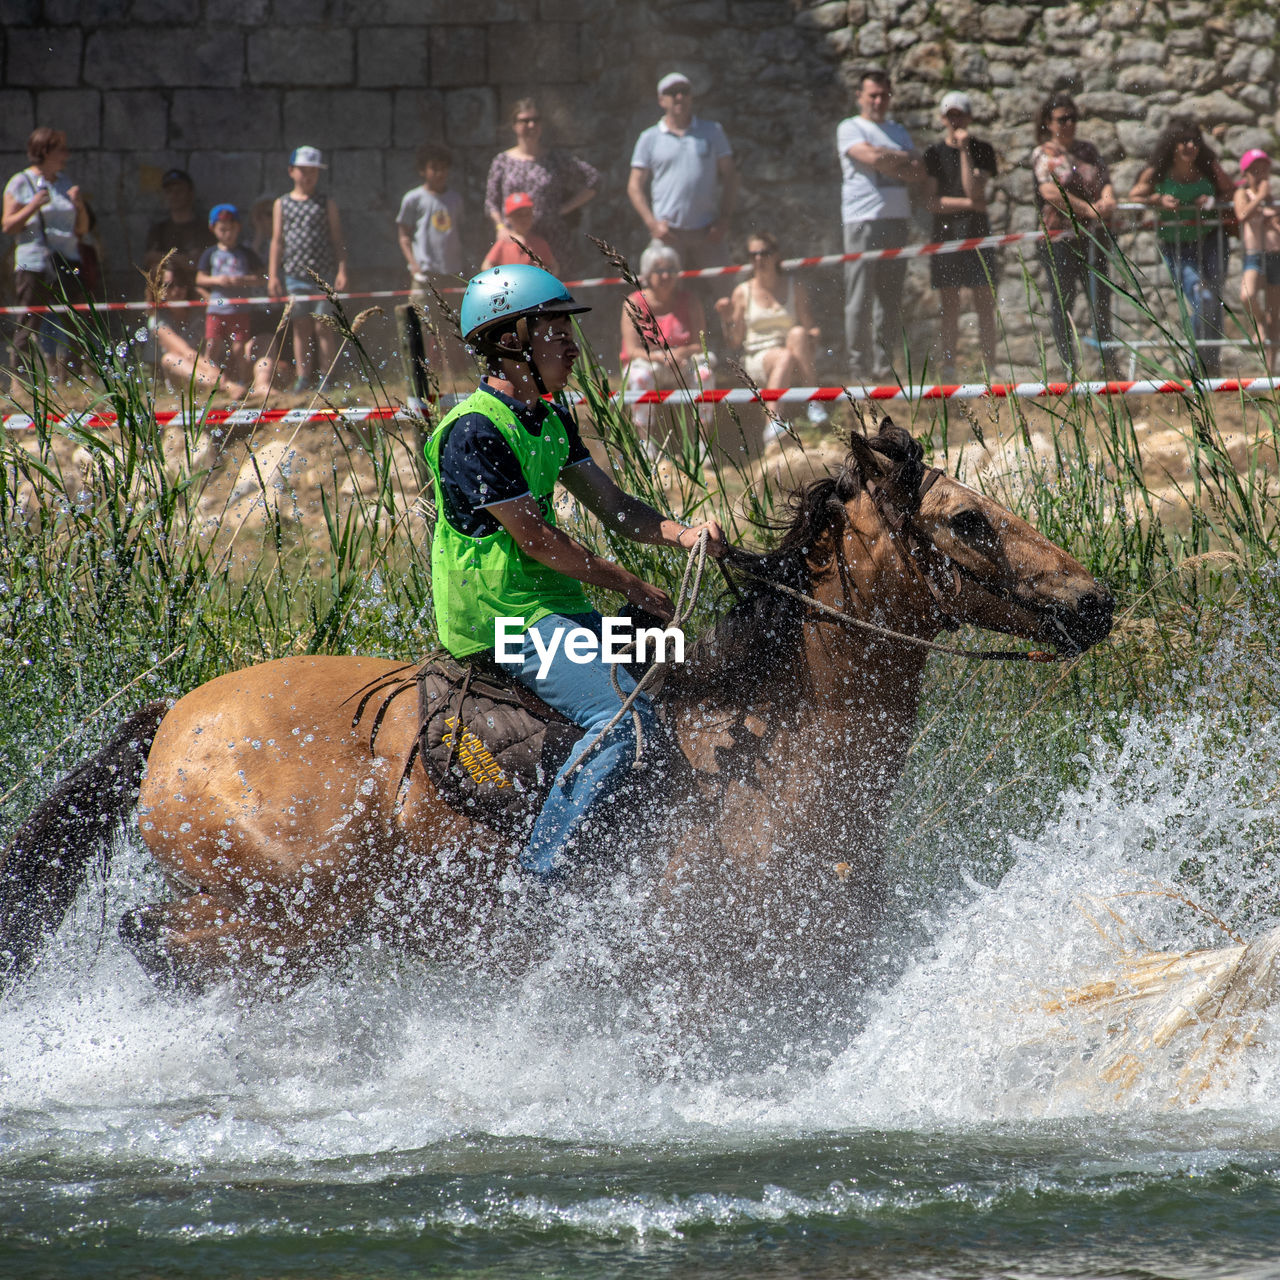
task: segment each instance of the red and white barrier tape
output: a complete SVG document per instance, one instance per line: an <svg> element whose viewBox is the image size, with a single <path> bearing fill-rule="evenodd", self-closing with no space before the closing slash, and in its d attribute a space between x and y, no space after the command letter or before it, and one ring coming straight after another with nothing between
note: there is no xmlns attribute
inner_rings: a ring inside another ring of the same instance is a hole
<svg viewBox="0 0 1280 1280"><path fill-rule="evenodd" d="M753 390L742 388L689 391L630 391L612 396L629 404L695 405L700 404L792 404L839 401L847 398L857 401L915 401L1067 397L1071 395L1112 396L1192 393L1197 392L1263 394L1280 390L1280 377L1206 379L1198 384L1174 380L1096 381L1047 383L963 384L807 387ZM416 415L395 406L362 406L340 409L323 408L211 410L193 415L182 410L160 411L155 414L158 425L252 426L263 423L302 424L324 422L355 424L373 420L409 420ZM101 430L116 425L116 414L88 412L49 416L49 425ZM34 429L35 421L30 415L11 414L0 417L0 425L11 431ZM465 397L450 394L441 398L441 408L451 407ZM573 392L566 397L571 404L587 403L582 395Z"/></svg>
<svg viewBox="0 0 1280 1280"><path fill-rule="evenodd" d="M1046 232L1038 230L864 251L786 259L779 265L785 270L836 265L859 260L904 259L1001 247L1016 243L1075 236L1072 230ZM0 315L63 313L70 310L87 311L91 306L98 311L148 311L153 309L153 303L142 301L58 304L27 307L13 306L0 308ZM680 271L680 278L689 279L718 277L749 272L752 264L735 264L726 266ZM334 294L340 300L394 299L410 297L410 290L381 290ZM629 284L623 277L595 277L565 281L567 288L583 288ZM220 299L223 304L241 306L281 305L290 299L263 296ZM205 299L166 302L163 309L199 309L210 305ZM329 295L317 293L308 295L293 295L292 301L325 301ZM447 294L462 294L463 287L450 287L441 291Z"/></svg>

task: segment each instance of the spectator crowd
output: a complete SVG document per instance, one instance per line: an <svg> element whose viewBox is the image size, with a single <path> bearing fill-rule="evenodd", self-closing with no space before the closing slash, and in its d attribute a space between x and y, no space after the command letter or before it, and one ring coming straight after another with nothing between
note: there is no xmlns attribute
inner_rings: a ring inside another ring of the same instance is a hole
<svg viewBox="0 0 1280 1280"><path fill-rule="evenodd" d="M691 80L674 70L657 83L658 121L641 132L632 149L626 195L644 233L636 284L620 307L620 361L631 388L713 387L726 356L758 387L816 384L822 336L803 280L781 270L782 247L770 228L752 227L744 243L752 272L726 288L719 278L688 281L680 271L729 264L739 174L730 137L721 124L697 115ZM331 302L314 294L348 288L347 255L339 208L322 189L326 163L316 146L300 145L287 157L288 191L259 198L244 219L234 204L218 202L204 215L191 176L176 168L162 176L166 215L149 228L141 264L170 301L202 297L204 311L159 307L149 327L159 365L174 384L220 388L233 397L287 385L302 393L320 387L337 354ZM1201 372L1216 375L1225 341L1223 292L1229 232L1242 240L1241 315L1280 367L1280 214L1270 186L1272 161L1260 147L1250 148L1229 171L1191 115L1173 115L1126 199L1147 207ZM532 260L569 277L589 262L579 219L601 190L602 175L582 158L547 142L539 104L525 97L509 113L513 144L492 158L477 226L492 224L492 245L477 264L464 249L468 210L451 184L452 155L445 145L425 144L416 155L420 183L403 195L394 225L415 314L429 314L439 292L472 271ZM854 112L835 129L844 253L900 248L919 238L913 219L926 212L936 241L990 235L987 195L1003 161L974 131L971 99L953 88L938 103L937 136L922 148L895 116L889 75L873 68L860 75ZM1080 113L1069 93L1048 94L1035 117L1028 164L1040 228L1051 235L1037 243L1041 296L1060 365L1073 377L1083 368L1082 345L1095 349L1105 376L1118 373L1111 304L1119 203L1107 162L1090 141L1077 135ZM14 239L14 300L19 307L103 298L95 219L90 202L69 173L71 154L65 134L43 125L29 135L27 165L4 186L2 231ZM871 257L845 262L842 375L854 383L890 381L911 370L911 326L904 316L906 260ZM983 367L997 366L996 251L983 249L932 255L929 283L936 297L936 338L930 356L942 382L953 378L964 306L972 310ZM40 364L55 377L68 376L77 355L58 316L29 309L10 326L10 367L23 374ZM1073 318L1078 295L1086 297L1090 324L1083 345ZM264 292L281 304L269 309L234 300ZM420 336L428 360L439 357L428 327ZM288 351L281 334L288 301Z"/></svg>

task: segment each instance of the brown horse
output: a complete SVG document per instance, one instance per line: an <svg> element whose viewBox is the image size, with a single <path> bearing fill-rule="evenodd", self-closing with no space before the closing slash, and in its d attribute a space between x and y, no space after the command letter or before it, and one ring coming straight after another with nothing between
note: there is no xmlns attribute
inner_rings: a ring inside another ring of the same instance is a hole
<svg viewBox="0 0 1280 1280"><path fill-rule="evenodd" d="M911 738L928 650L903 641L967 623L1078 653L1108 635L1112 599L1081 565L989 498L922 464L919 444L886 420L877 438L856 439L843 469L793 495L793 519L774 552L732 553L740 598L671 674L662 698L668 724L690 768L678 804L663 805L677 824L652 846L666 851L655 900L666 935L690 950L711 994L717 972L749 970L797 990L857 956L884 898L881 845L888 807ZM420 766L404 774L417 729L416 699L407 696L362 707L359 692L406 670L402 664L367 657L294 657L226 674L190 692L167 711L160 703L134 714L102 752L67 778L16 835L0 868L0 943L14 975L29 964L76 894L100 837L137 802L139 835L174 887L173 898L127 916L121 933L151 971L196 984L233 974L290 974L333 955L344 942L370 931L414 951L457 957L501 917L502 879L518 851L509 840L445 804ZM900 635L847 624L849 617Z"/></svg>

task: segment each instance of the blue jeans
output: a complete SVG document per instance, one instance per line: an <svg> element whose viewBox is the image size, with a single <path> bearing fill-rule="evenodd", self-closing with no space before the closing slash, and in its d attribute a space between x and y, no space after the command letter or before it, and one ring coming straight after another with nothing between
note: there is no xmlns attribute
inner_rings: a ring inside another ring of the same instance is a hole
<svg viewBox="0 0 1280 1280"><path fill-rule="evenodd" d="M551 615L534 624L523 637L522 664L518 670L512 663L505 668L512 676L585 731L562 766L534 826L519 863L526 872L548 879L565 870L562 857L593 810L613 793L629 772L635 753L635 729L630 711L591 752L582 768L569 777L572 767L622 705L610 678L610 666L597 655L589 662L577 663L565 656L563 638L573 627L583 627L600 637L602 618L598 612L569 616ZM659 731L651 700L644 693L632 704L640 715L647 743L652 747ZM541 660L531 637L536 630L547 648L557 627L562 630L561 641L544 677L538 677ZM625 666L619 668L619 684L626 695L636 685Z"/></svg>
<svg viewBox="0 0 1280 1280"><path fill-rule="evenodd" d="M1208 339L1220 339L1223 335L1222 325L1223 305L1221 294L1224 266L1217 232L1199 239L1191 239L1162 245L1164 260L1187 303L1192 340L1198 344ZM1199 362L1207 377L1218 376L1221 348L1216 346L1197 347Z"/></svg>

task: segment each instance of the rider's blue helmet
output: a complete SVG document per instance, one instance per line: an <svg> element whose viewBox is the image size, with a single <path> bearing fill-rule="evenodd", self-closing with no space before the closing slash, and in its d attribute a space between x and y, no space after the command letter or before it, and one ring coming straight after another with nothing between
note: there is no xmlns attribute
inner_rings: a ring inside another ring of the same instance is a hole
<svg viewBox="0 0 1280 1280"><path fill-rule="evenodd" d="M590 307L577 303L563 283L546 270L531 264L494 267L475 276L468 284L461 306L461 327L464 338L469 341L496 323L543 315L571 315L589 311Z"/></svg>

